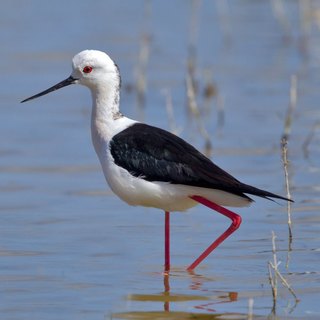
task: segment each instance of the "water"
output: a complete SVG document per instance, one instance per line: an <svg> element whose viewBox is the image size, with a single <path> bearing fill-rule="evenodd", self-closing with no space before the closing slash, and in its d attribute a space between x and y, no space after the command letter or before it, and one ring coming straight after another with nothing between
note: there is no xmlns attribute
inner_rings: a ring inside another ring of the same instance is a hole
<svg viewBox="0 0 320 320"><path fill-rule="evenodd" d="M320 314L319 299L319 143L319 33L317 17L320 7L316 1L283 1L284 15L274 14L270 1L198 1L136 1L128 2L110 1L78 2L4 1L1 12L1 64L0 189L0 313L2 319L54 319L58 318L97 319L182 319L265 318L272 313L273 305L267 265L272 259L271 231L276 232L277 258L282 262L279 268L300 300L297 304L287 289L280 284L275 314L280 318L318 318ZM290 77L295 73L298 78L298 101L293 117L289 142L289 175L292 194L296 202L293 206L293 248L288 254L288 235L286 205L259 200L250 208L236 210L244 217L242 227L209 257L192 275L183 271L211 241L229 225L227 220L199 205L188 213L172 215L172 270L169 280L162 275L163 253L163 215L159 210L129 207L114 196L106 185L90 141L90 94L85 88L73 86L23 105L19 101L52 85L69 76L71 56L84 49L93 48L107 51L119 64L123 80L121 109L127 115L167 129L173 129L201 150L205 149L205 139L199 132L199 122L187 112L185 83L190 44L195 50L195 77L198 83L197 101L204 109L200 124L209 134L215 162L243 181L285 195L284 175L279 146L289 102ZM146 70L147 87L144 107L139 107L135 85L142 70ZM219 95L206 102L202 92L209 83ZM173 120L169 121L164 90L169 93L173 103ZM142 49L149 54L146 65L138 59ZM284 267L289 257L289 268Z"/></svg>

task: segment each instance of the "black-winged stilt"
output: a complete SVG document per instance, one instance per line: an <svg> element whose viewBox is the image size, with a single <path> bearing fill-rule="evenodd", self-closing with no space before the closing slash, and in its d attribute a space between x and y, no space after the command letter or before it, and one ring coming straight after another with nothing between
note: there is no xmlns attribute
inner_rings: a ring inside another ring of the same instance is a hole
<svg viewBox="0 0 320 320"><path fill-rule="evenodd" d="M93 103L91 121L91 131L93 144L100 161L106 179L113 192L130 205L136 205L159 208L165 211L165 271L169 271L170 265L169 239L170 211L184 211L200 203L228 217L232 222L229 228L223 233L189 266L187 270L193 270L222 242L234 232L241 225L241 216L221 206L241 207L247 206L253 201L247 194L253 195L268 199L273 198L293 201L284 197L250 186L239 181L216 165L192 146L182 139L164 130L127 118L120 113L119 107L121 79L118 67L106 53L94 50L84 50L73 57L73 70L71 76L46 90L22 101L25 102L66 86L73 84L81 84L88 87L91 91Z"/></svg>

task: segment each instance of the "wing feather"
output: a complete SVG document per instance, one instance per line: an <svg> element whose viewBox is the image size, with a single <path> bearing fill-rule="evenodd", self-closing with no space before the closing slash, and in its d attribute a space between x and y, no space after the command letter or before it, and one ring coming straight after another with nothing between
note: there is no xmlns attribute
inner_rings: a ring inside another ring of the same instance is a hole
<svg viewBox="0 0 320 320"><path fill-rule="evenodd" d="M245 193L252 194L263 197L273 197L283 199L287 199L274 194L242 183L231 175L216 165L209 159L188 143L182 139L162 129L141 123L136 123L114 136L110 143L110 150L116 164L124 168L134 176L142 178L148 181L159 181L168 182L174 184L180 184L222 190L250 199Z"/></svg>

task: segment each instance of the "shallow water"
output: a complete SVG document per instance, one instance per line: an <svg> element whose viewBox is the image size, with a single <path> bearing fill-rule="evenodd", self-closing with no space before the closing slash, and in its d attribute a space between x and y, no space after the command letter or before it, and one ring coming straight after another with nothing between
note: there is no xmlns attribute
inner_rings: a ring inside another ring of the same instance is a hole
<svg viewBox="0 0 320 320"><path fill-rule="evenodd" d="M2 49L0 53L2 62L0 148L0 314L2 319L55 319L59 318L96 319L262 319L267 317L313 319L320 317L319 298L320 287L319 268L320 151L319 144L319 27L318 15L320 7L317 1L281 1L284 11L272 11L272 1L169 1L142 1L48 2L15 0L3 2L0 16ZM288 147L290 188L296 203L292 206L293 240L289 251L286 203L279 204L258 199L251 207L237 210L243 217L242 227L212 254L192 275L184 270L214 238L228 227L226 219L199 206L186 213L172 214L172 270L169 277L163 276L163 215L159 210L129 207L114 196L106 185L90 141L90 95L86 88L73 86L20 106L19 101L48 87L69 76L71 56L85 48L94 48L106 51L115 59L122 73L122 111L127 115L176 132L203 151L206 143L198 128L205 128L212 146L211 155L215 162L244 182L281 194L286 195L280 144L289 102L290 79L294 73L298 78L297 105L293 113ZM278 283L279 293L275 309L268 277L268 261L273 261L271 231L275 231L279 269L299 298L298 304L287 289ZM187 111L185 85L190 44L194 46L195 77L198 87L197 101L202 110L200 120ZM147 87L145 95L138 99L135 85L145 70ZM166 109L166 91L173 100L173 118ZM214 96L206 100L203 93L206 87L213 89ZM147 61L139 61L140 51L149 52Z"/></svg>

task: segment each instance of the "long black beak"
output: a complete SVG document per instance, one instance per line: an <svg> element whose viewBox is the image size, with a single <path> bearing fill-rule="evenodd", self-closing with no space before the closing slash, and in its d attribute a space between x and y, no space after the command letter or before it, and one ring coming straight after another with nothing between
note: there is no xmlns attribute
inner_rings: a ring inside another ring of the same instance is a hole
<svg viewBox="0 0 320 320"><path fill-rule="evenodd" d="M57 90L66 86L68 86L75 83L78 80L71 76L66 79L60 82L46 90L21 101L21 103L26 102L39 97L47 94L53 91Z"/></svg>

